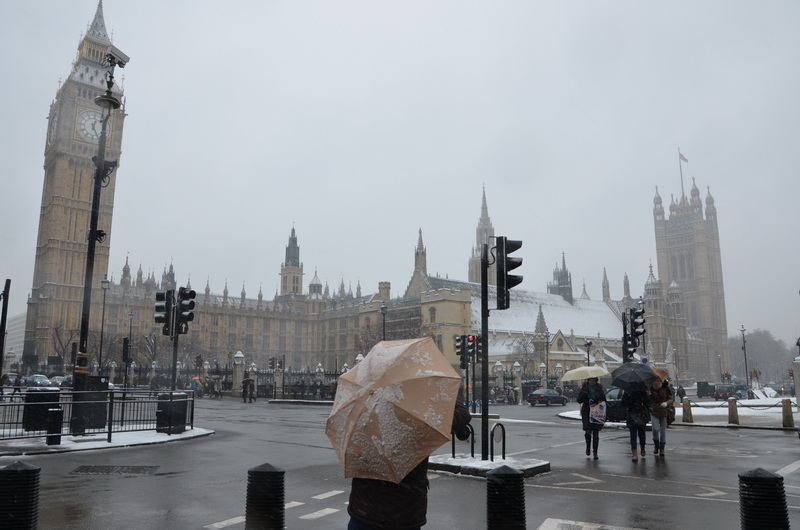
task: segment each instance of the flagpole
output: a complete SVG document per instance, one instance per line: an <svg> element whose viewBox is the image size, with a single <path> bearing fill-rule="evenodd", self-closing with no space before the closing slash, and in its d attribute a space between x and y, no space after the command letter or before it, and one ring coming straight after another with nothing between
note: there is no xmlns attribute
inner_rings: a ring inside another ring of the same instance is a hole
<svg viewBox="0 0 800 530"><path fill-rule="evenodd" d="M679 158L679 166L681 182L681 186L682 198L684 195L684 184L682 172L682 157L680 152L680 148L678 148Z"/></svg>

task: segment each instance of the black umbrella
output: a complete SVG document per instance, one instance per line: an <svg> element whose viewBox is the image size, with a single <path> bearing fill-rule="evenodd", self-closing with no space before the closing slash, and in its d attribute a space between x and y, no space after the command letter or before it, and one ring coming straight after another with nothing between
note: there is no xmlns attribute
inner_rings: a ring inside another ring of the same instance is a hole
<svg viewBox="0 0 800 530"><path fill-rule="evenodd" d="M655 381L660 379L658 375L648 365L637 362L629 362L612 371L612 385L621 388L626 391L648 390Z"/></svg>

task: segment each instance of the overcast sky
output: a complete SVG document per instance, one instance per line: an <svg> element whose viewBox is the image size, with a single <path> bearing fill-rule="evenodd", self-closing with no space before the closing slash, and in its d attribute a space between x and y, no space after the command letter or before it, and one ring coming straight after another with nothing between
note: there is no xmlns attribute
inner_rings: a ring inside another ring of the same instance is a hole
<svg viewBox="0 0 800 530"><path fill-rule="evenodd" d="M391 281L393 297L402 295L412 274L419 228L427 248L428 273L466 280L484 186L496 234L522 240L524 283L518 289L543 291L564 251L578 297L584 281L590 298L600 299L603 268L607 268L612 298L621 299L624 273L629 275L633 295L641 294L650 264L656 261L652 209L656 185L666 204L681 193L678 148L690 160L682 168L687 195L694 177L704 200L709 186L716 203L721 239L729 335L761 327L794 346L800 318L800 260L796 232L800 208L800 3L793 1L585 1L339 1L331 2L104 0L105 22L115 44L132 59L116 80L124 85L127 115L116 193L109 273L118 281L125 261L157 276L172 262L179 283L220 293L227 282L231 295L274 296L291 228L296 227L307 287L316 269L323 283L375 293L379 281ZM12 279L10 315L21 313L31 288L41 196L47 115L60 81L67 77L81 37L95 13L97 0L0 1L0 110L3 116L0 143L4 172L0 275Z"/></svg>

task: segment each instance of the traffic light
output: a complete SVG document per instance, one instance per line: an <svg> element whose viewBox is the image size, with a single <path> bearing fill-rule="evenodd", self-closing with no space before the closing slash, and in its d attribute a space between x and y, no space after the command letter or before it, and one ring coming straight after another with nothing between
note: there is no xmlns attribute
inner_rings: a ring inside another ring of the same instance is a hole
<svg viewBox="0 0 800 530"><path fill-rule="evenodd" d="M274 370L276 365L275 362L276 361L275 357L270 357L268 361L268 366L270 370Z"/></svg>
<svg viewBox="0 0 800 530"><path fill-rule="evenodd" d="M154 318L155 322L163 324L162 333L167 336L172 336L173 316L174 290L156 292L156 296L155 313Z"/></svg>
<svg viewBox="0 0 800 530"><path fill-rule="evenodd" d="M522 247L522 241L516 240L509 240L503 236L499 236L496 240L496 275L497 297L497 309L502 310L510 308L509 290L518 285L523 281L523 277L519 275L512 275L508 273L522 265L523 259L509 256L514 252Z"/></svg>
<svg viewBox="0 0 800 530"><path fill-rule="evenodd" d="M789 378L793 380L794 379L793 372L793 368L791 368L788 370Z"/></svg>
<svg viewBox="0 0 800 530"><path fill-rule="evenodd" d="M626 336L623 345L623 363L633 362L634 358L634 354L636 350L635 342L633 340L631 336Z"/></svg>
<svg viewBox="0 0 800 530"><path fill-rule="evenodd" d="M122 358L123 364L127 365L130 361L130 350L129 337L123 338L122 353Z"/></svg>
<svg viewBox="0 0 800 530"><path fill-rule="evenodd" d="M463 356L465 352L465 344L464 344L466 336L464 335L455 335L454 340L455 338L455 353L459 356Z"/></svg>
<svg viewBox="0 0 800 530"><path fill-rule="evenodd" d="M195 307L194 299L196 296L196 292L191 289L180 287L178 296L177 319L177 332L180 334L186 334L188 331L188 322L193 321L194 317L194 312L192 311Z"/></svg>
<svg viewBox="0 0 800 530"><path fill-rule="evenodd" d="M482 362L483 358L483 341L481 336L478 336L476 339L477 344L476 348L477 352L477 356L476 361L478 362Z"/></svg>
<svg viewBox="0 0 800 530"><path fill-rule="evenodd" d="M467 348L467 354L469 359L471 360L475 358L476 350L476 345L477 341L476 336L472 335L468 335L466 338Z"/></svg>
<svg viewBox="0 0 800 530"><path fill-rule="evenodd" d="M637 309L630 308L630 315L631 335L634 345L638 346L639 342L639 337L647 331L644 329L645 319L644 317L645 311L641 306Z"/></svg>

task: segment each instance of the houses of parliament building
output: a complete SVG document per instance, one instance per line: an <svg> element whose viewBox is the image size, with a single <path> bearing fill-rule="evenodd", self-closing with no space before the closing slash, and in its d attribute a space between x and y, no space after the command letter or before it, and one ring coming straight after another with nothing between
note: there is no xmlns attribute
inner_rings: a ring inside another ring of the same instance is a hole
<svg viewBox="0 0 800 530"><path fill-rule="evenodd" d="M653 208L657 257L657 274L651 266L647 283L633 296L626 275L622 298L612 299L605 270L597 272L602 278L602 299L591 300L584 287L576 297L564 254L542 292L513 289L510 310L492 312L488 329L490 365L500 361L509 370L515 361L526 367L532 355L535 367L545 363L549 375L585 364L587 359L612 369L621 362L622 315L642 297L647 314L647 335L638 355L669 369L680 379L715 380L719 369L729 369L724 294L716 208L709 190L704 202L694 182L688 196L683 193L665 209L657 191ZM314 371L320 364L327 373L353 364L358 354L366 355L377 341L431 336L451 363L457 366L453 336L481 333L480 249L495 236L484 189L473 250L465 249L465 282L428 274L422 229L416 235L416 246L409 245L409 283L393 297L389 282L381 282L373 292L345 288L344 280L334 288L322 284L316 270L307 284L297 231L291 227L280 273L280 289L270 298L245 292L231 294L226 283L220 293L207 282L204 287L185 285L197 291L195 318L179 342L179 359L190 364L198 356L212 364L227 365L238 351L263 370L271 357L285 358L285 368ZM98 118L93 99L105 90L102 60L111 40L106 32L101 3L81 43L70 74L58 90L50 109L44 156L44 179L33 283L28 302L22 363L28 368L69 363L72 344L77 341L81 317L87 249L86 230L89 224L98 136L91 124ZM155 292L178 288L177 273L171 265L157 278L152 272L145 276L140 264L134 273L127 259L121 272L108 274L109 242L99 242L96 249L87 353L97 361L102 336L103 363L121 362L122 338L131 337L131 355L136 364L170 364L172 345L153 319ZM125 115L124 105L111 115L106 151L108 159L120 159ZM115 173L102 190L98 225L110 232L113 218ZM490 307L494 307L495 289L489 285ZM189 279L191 271L180 271L181 276Z"/></svg>

